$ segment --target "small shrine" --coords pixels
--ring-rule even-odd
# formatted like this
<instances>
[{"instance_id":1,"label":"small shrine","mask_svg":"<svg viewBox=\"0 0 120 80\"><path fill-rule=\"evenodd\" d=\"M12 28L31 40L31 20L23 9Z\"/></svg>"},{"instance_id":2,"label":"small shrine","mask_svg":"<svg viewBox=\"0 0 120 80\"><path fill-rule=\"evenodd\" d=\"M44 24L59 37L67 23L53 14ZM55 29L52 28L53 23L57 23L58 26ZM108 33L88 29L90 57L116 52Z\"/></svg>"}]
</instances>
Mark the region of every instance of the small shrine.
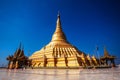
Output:
<instances>
[{"instance_id":1,"label":"small shrine","mask_svg":"<svg viewBox=\"0 0 120 80\"><path fill-rule=\"evenodd\" d=\"M115 63L114 59L117 57L110 55L106 49L105 47L104 49L104 56L100 57L100 59L101 65L112 66L110 67L115 67Z\"/></svg>"},{"instance_id":2,"label":"small shrine","mask_svg":"<svg viewBox=\"0 0 120 80\"><path fill-rule=\"evenodd\" d=\"M15 52L14 55L10 55L6 58L9 62L8 63L8 69L12 69L25 68L28 64L29 60L28 62L28 56L27 58L24 54L24 51L22 47L21 49L21 43L19 47Z\"/></svg>"}]
</instances>

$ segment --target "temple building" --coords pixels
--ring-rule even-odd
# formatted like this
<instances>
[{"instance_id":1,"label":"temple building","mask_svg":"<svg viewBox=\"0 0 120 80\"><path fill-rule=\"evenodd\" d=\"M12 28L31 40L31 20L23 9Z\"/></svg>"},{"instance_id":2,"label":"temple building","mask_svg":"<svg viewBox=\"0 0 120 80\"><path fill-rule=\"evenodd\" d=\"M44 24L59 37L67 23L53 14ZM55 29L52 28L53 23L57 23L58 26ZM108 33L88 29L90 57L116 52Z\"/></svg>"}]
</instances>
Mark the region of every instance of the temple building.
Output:
<instances>
[{"instance_id":1,"label":"temple building","mask_svg":"<svg viewBox=\"0 0 120 80\"><path fill-rule=\"evenodd\" d=\"M104 49L104 55L100 57L100 60L101 64L108 66L116 67L114 66L116 66L115 63L114 59L117 57L110 55L106 49L105 47Z\"/></svg>"},{"instance_id":2,"label":"temple building","mask_svg":"<svg viewBox=\"0 0 120 80\"><path fill-rule=\"evenodd\" d=\"M21 47L21 43L19 47L15 52L14 55L10 55L6 58L9 62L8 63L8 67L6 68L11 69L16 69L28 66L28 61L29 63L28 56L27 58L24 54L24 51Z\"/></svg>"},{"instance_id":3,"label":"temple building","mask_svg":"<svg viewBox=\"0 0 120 80\"><path fill-rule=\"evenodd\" d=\"M94 56L89 56L89 54L87 55L83 52L77 49L76 47L69 43L62 29L60 17L60 14L58 14L56 25L56 28L51 40L48 44L41 49L37 51L34 52L29 58L31 61L31 66L34 68L43 67L60 68L58 67L62 68L61 67L67 68L74 67L85 67L92 66L92 67L96 66L100 66L101 64L100 59L98 59ZM101 61L107 60L106 59L106 57L101 57ZM108 58L112 59L111 57ZM105 63L102 64L105 65Z\"/></svg>"}]
</instances>

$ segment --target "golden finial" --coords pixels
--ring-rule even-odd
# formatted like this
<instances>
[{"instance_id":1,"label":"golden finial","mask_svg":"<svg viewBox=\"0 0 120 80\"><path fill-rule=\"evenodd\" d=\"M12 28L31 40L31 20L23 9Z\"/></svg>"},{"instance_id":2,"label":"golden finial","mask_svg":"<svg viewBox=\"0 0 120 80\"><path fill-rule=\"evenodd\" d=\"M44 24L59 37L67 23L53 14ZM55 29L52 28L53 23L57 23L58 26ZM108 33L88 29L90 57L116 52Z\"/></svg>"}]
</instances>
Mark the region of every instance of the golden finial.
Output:
<instances>
[{"instance_id":1,"label":"golden finial","mask_svg":"<svg viewBox=\"0 0 120 80\"><path fill-rule=\"evenodd\" d=\"M58 11L58 17L60 17L60 11Z\"/></svg>"}]
</instances>

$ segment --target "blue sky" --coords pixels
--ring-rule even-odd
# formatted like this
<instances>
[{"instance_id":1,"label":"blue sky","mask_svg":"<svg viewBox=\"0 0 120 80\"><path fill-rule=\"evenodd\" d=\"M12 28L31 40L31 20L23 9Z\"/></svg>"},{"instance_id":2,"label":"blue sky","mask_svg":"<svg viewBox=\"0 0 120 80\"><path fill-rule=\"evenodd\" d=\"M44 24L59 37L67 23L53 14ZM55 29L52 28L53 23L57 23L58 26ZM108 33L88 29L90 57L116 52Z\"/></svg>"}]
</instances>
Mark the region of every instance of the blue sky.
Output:
<instances>
[{"instance_id":1,"label":"blue sky","mask_svg":"<svg viewBox=\"0 0 120 80\"><path fill-rule=\"evenodd\" d=\"M53 34L55 29L58 11L60 11L61 17L62 26L63 30L66 35L68 41L75 46L80 50L86 53L89 53L92 57L93 53L95 56L95 48L96 46L100 47L98 51L100 55L103 55L103 49L105 45L108 51L111 55L114 55L120 58L120 1L118 0L0 0L0 54L1 54L0 58L0 62L1 64L5 63L6 64L7 63L6 58L9 55L13 54L18 47L19 47L20 41L24 47L25 53L26 56L30 56L31 54L37 50L41 50L40 49L51 41L52 34Z\"/></svg>"}]
</instances>

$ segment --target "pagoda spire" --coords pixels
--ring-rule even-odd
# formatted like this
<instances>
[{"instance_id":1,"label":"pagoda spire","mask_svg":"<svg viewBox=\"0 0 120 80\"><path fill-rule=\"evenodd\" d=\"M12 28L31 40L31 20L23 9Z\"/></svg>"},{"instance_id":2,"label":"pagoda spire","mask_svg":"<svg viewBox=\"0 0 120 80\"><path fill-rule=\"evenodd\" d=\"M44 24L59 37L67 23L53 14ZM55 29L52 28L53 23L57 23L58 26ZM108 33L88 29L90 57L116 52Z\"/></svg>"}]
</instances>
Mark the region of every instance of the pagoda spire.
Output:
<instances>
[{"instance_id":1,"label":"pagoda spire","mask_svg":"<svg viewBox=\"0 0 120 80\"><path fill-rule=\"evenodd\" d=\"M66 37L63 31L62 30L60 17L60 13L58 12L56 25L56 29L52 37L52 41L51 39L52 42L57 41L67 42Z\"/></svg>"},{"instance_id":2,"label":"pagoda spire","mask_svg":"<svg viewBox=\"0 0 120 80\"><path fill-rule=\"evenodd\" d=\"M56 24L56 28L59 28L57 27L61 28L61 23L60 16L60 12L58 10L58 13L57 18L58 16Z\"/></svg>"}]
</instances>

